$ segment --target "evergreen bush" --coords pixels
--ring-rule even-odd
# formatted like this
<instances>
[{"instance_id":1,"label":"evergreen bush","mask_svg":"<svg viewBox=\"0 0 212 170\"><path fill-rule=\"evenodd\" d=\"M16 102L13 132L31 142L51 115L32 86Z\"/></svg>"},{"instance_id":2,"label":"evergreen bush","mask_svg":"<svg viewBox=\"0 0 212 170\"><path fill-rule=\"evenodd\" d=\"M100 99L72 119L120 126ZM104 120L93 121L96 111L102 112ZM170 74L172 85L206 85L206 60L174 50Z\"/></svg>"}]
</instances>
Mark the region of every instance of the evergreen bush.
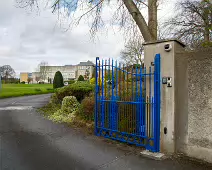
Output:
<instances>
[{"instance_id":1,"label":"evergreen bush","mask_svg":"<svg viewBox=\"0 0 212 170\"><path fill-rule=\"evenodd\" d=\"M78 81L84 81L84 78L81 74L78 79Z\"/></svg>"},{"instance_id":2,"label":"evergreen bush","mask_svg":"<svg viewBox=\"0 0 212 170\"><path fill-rule=\"evenodd\" d=\"M54 89L63 87L64 85L63 77L60 71L57 71L55 74L53 82L53 87Z\"/></svg>"}]
</instances>

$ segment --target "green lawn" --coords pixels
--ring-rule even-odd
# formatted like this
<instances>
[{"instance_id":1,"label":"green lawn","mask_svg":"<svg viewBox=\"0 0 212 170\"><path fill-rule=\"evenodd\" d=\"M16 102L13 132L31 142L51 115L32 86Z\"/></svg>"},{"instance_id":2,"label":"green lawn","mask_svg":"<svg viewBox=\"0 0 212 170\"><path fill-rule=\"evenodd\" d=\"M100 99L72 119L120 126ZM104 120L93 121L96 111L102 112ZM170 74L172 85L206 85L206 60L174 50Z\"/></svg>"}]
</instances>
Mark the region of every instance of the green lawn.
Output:
<instances>
[{"instance_id":1,"label":"green lawn","mask_svg":"<svg viewBox=\"0 0 212 170\"><path fill-rule=\"evenodd\" d=\"M0 98L14 97L19 96L32 95L41 94L52 93L53 91L53 85L51 84L3 84L2 87L2 89L0 89Z\"/></svg>"}]
</instances>

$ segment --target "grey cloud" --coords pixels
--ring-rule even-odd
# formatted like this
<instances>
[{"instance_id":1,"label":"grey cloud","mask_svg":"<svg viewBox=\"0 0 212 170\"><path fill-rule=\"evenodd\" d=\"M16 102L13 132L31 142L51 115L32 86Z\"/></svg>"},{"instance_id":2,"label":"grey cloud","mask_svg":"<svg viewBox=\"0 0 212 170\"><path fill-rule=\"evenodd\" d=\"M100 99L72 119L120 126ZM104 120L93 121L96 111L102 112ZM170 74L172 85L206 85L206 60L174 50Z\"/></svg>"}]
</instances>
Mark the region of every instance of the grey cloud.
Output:
<instances>
[{"instance_id":1,"label":"grey cloud","mask_svg":"<svg viewBox=\"0 0 212 170\"><path fill-rule=\"evenodd\" d=\"M70 31L64 32L62 28L58 25L58 20L56 15L52 15L51 10L42 11L39 15L32 12L28 13L23 9L19 9L15 7L15 0L0 0L0 65L6 64L10 64L16 71L18 73L22 71L32 71L36 68L40 61L44 60L51 64L59 65L72 64L76 64L82 61L90 60L95 61L95 57L112 58L118 58L120 50L122 49L124 44L122 34L117 32L114 34L114 29L108 28L108 35L103 33L98 35L98 39L94 42L91 41L88 30L88 25L82 22L78 27L74 28ZM110 9L104 13L106 17L110 15Z\"/></svg>"},{"instance_id":2,"label":"grey cloud","mask_svg":"<svg viewBox=\"0 0 212 170\"><path fill-rule=\"evenodd\" d=\"M52 64L60 65L71 64L76 64L81 61L86 60L93 60L94 62L96 56L112 55L115 48L114 46L117 39L120 40L121 36L114 37L110 40L107 40L107 38L103 38L96 43L91 42L90 39L87 28L89 27L85 24L81 24L79 27L75 28L71 31L64 32L57 24L57 18L53 15L47 11L37 16L32 14L30 15L23 10L18 9L14 7L13 0L8 0L7 3L0 2L0 9L4 8L1 13L5 18L9 22L4 23L0 26L7 30L8 34L7 36L2 36L0 40L0 47L6 47L6 49L0 53L0 59L1 63L6 64L11 64L15 68L17 72L24 71L32 71L41 60L45 60ZM0 18L1 22L4 19ZM14 60L9 60L8 57L12 59Z\"/></svg>"},{"instance_id":3,"label":"grey cloud","mask_svg":"<svg viewBox=\"0 0 212 170\"><path fill-rule=\"evenodd\" d=\"M16 14L16 10L13 10L13 1L10 0L6 1L8 0L4 1L6 0L1 0L0 5L0 26L2 26L9 25L11 20L12 19L14 18Z\"/></svg>"}]
</instances>

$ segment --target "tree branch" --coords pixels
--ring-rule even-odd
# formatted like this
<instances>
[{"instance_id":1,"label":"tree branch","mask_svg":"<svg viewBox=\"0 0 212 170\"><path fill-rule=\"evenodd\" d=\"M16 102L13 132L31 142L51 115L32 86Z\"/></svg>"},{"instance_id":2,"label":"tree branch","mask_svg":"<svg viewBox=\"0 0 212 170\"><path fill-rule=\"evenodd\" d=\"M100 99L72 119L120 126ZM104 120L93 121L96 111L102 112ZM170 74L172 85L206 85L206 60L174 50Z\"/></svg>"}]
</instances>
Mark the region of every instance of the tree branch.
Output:
<instances>
[{"instance_id":1,"label":"tree branch","mask_svg":"<svg viewBox=\"0 0 212 170\"><path fill-rule=\"evenodd\" d=\"M134 0L123 0L124 3L129 12L132 16L139 28L143 36L145 41L150 41L154 40L154 36L153 38L152 36L149 29L147 24L143 16L133 1Z\"/></svg>"}]
</instances>

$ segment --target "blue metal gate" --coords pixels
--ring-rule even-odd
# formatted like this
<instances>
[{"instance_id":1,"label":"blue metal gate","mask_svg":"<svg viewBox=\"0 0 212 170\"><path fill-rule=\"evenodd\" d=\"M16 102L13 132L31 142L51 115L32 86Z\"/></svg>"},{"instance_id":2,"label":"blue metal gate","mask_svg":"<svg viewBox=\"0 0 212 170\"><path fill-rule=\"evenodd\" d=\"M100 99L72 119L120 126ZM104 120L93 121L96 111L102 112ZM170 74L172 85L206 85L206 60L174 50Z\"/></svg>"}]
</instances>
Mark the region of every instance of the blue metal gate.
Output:
<instances>
[{"instance_id":1,"label":"blue metal gate","mask_svg":"<svg viewBox=\"0 0 212 170\"><path fill-rule=\"evenodd\" d=\"M95 134L98 136L105 136L103 137L125 142L139 146L142 146L153 152L159 152L160 147L160 54L156 54L153 66L147 68L140 65L134 65L128 66L122 65L113 60L100 60L96 57L96 81L95 98L96 102L95 111Z\"/></svg>"}]
</instances>

